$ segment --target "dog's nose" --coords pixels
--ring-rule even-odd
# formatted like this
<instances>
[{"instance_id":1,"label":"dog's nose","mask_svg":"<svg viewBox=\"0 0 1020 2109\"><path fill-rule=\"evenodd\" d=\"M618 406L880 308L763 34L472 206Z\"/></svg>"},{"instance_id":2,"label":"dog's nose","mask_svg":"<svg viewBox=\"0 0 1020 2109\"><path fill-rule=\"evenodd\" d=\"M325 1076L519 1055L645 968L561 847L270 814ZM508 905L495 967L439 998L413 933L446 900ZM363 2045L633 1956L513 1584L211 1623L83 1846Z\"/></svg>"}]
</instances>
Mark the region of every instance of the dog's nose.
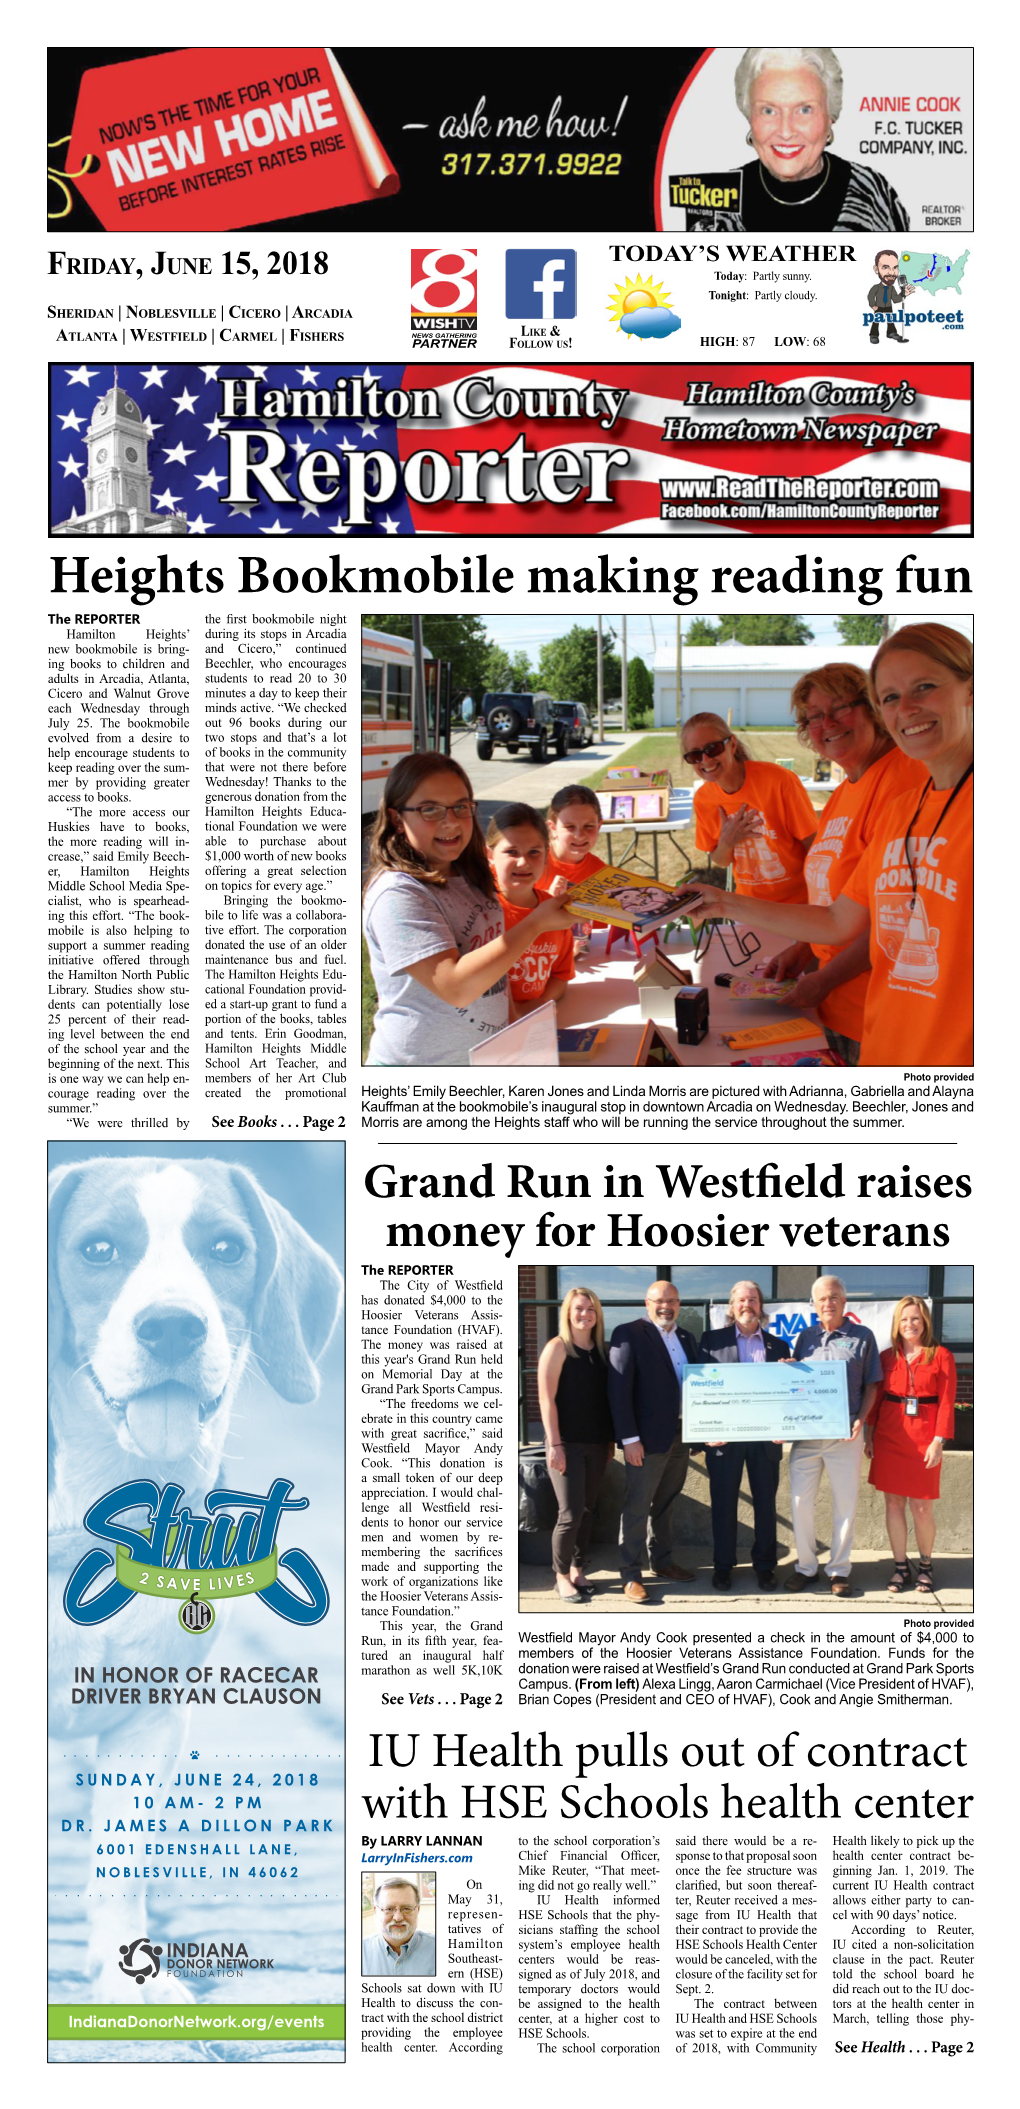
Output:
<instances>
[{"instance_id":1,"label":"dog's nose","mask_svg":"<svg viewBox=\"0 0 1020 2109\"><path fill-rule=\"evenodd\" d=\"M172 1364L184 1359L204 1342L207 1334L207 1323L201 1315L185 1307L152 1305L141 1311L135 1320L134 1329L137 1339L157 1361Z\"/></svg>"}]
</instances>

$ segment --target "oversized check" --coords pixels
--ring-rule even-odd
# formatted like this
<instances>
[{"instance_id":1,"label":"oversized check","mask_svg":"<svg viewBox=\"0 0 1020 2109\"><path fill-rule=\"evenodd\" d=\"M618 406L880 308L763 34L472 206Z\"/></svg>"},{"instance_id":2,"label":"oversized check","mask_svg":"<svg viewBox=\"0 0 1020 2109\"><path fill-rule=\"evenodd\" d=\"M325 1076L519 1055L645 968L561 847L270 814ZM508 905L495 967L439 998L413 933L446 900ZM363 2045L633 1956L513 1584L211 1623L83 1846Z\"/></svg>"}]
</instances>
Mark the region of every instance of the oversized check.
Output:
<instances>
[{"instance_id":1,"label":"oversized check","mask_svg":"<svg viewBox=\"0 0 1020 2109\"><path fill-rule=\"evenodd\" d=\"M740 1363L690 1366L683 1375L683 1433L686 1442L773 1440L842 1439L850 1433L846 1364L830 1361L802 1361L788 1364Z\"/></svg>"}]
</instances>

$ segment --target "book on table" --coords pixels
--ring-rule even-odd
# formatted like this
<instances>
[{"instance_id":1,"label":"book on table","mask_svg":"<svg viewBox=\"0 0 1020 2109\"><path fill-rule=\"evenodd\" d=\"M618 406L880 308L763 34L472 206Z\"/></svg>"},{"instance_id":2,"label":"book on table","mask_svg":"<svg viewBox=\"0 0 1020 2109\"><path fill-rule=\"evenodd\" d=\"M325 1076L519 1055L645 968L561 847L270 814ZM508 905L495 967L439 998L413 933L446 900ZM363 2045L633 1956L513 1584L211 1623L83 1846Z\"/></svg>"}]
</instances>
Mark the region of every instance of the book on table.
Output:
<instances>
[{"instance_id":1,"label":"book on table","mask_svg":"<svg viewBox=\"0 0 1020 2109\"><path fill-rule=\"evenodd\" d=\"M771 980L761 976L734 977L729 978L729 989L731 997L747 1000L776 999L790 994L796 987L796 978Z\"/></svg>"},{"instance_id":2,"label":"book on table","mask_svg":"<svg viewBox=\"0 0 1020 2109\"><path fill-rule=\"evenodd\" d=\"M772 1024L724 1031L721 1036L724 1044L731 1049L743 1049L803 1040L820 1040L823 1036L822 1027L803 1016L788 1015L782 1021Z\"/></svg>"},{"instance_id":3,"label":"book on table","mask_svg":"<svg viewBox=\"0 0 1020 2109\"><path fill-rule=\"evenodd\" d=\"M626 783L657 790L669 787L671 782L670 771L666 769L646 771L635 765L614 767L605 772L605 781L611 783Z\"/></svg>"},{"instance_id":4,"label":"book on table","mask_svg":"<svg viewBox=\"0 0 1020 2109\"><path fill-rule=\"evenodd\" d=\"M821 1066L847 1066L837 1055L829 1051L799 1052L788 1051L766 1056L748 1056L732 1062L728 1066L798 1067Z\"/></svg>"},{"instance_id":5,"label":"book on table","mask_svg":"<svg viewBox=\"0 0 1020 2109\"><path fill-rule=\"evenodd\" d=\"M557 1038L559 1061L561 1065L592 1060L605 1046L609 1037L608 1027L595 1025L575 1028L565 1027L558 1028Z\"/></svg>"},{"instance_id":6,"label":"book on table","mask_svg":"<svg viewBox=\"0 0 1020 2109\"><path fill-rule=\"evenodd\" d=\"M656 943L652 948L650 956L642 957L635 969L634 977L635 983L639 988L653 986L675 993L679 987L691 985L693 977L689 970L679 965Z\"/></svg>"}]
</instances>

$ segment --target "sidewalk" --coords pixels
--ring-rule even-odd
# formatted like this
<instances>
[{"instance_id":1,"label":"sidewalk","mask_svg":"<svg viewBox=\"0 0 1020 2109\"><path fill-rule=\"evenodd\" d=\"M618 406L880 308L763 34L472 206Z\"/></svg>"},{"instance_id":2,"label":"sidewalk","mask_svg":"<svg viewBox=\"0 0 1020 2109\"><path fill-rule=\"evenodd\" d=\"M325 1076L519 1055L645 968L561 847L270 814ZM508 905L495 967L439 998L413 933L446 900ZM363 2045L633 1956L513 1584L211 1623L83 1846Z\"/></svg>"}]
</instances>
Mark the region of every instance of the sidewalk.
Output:
<instances>
[{"instance_id":1,"label":"sidewalk","mask_svg":"<svg viewBox=\"0 0 1020 2109\"><path fill-rule=\"evenodd\" d=\"M890 1552L855 1551L851 1579L854 1594L849 1598L834 1598L823 1570L805 1591L788 1593L783 1585L794 1564L788 1559L778 1570L778 1586L771 1592L760 1591L753 1569L745 1564L734 1568L729 1591L713 1587L711 1565L698 1566L693 1583L661 1582L645 1574L648 1604L634 1605L623 1597L618 1569L606 1565L606 1547L600 1546L586 1568L595 1594L580 1606L560 1600L549 1569L523 1564L519 1568L519 1609L521 1613L557 1613L567 1616L619 1613L631 1617L683 1613L714 1616L762 1614L824 1617L865 1612L926 1615L969 1613L973 1607L973 1559L956 1553L940 1557L937 1545L934 1558L935 1592L920 1596L915 1588L897 1597L886 1593L893 1560Z\"/></svg>"}]
</instances>

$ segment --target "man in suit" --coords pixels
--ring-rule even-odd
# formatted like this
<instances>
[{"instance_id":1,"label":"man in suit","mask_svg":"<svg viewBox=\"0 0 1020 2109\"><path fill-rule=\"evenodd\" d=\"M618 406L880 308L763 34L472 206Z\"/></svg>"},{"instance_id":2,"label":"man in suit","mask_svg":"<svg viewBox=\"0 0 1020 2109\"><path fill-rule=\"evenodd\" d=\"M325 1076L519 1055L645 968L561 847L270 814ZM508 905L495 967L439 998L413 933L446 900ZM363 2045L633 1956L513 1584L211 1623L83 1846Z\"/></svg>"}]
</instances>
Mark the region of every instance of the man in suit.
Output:
<instances>
[{"instance_id":1,"label":"man in suit","mask_svg":"<svg viewBox=\"0 0 1020 2109\"><path fill-rule=\"evenodd\" d=\"M739 1491L745 1467L753 1505L755 1533L751 1558L760 1589L768 1591L775 1587L778 1554L776 1504L783 1444L768 1441L724 1442L705 1445L711 1504L713 1540L713 1586L728 1590L736 1557ZM765 1329L763 1296L756 1282L746 1280L735 1283L730 1293L727 1314L732 1323L719 1329L706 1331L700 1342L701 1360L718 1363L775 1362L789 1360L789 1344Z\"/></svg>"},{"instance_id":2,"label":"man in suit","mask_svg":"<svg viewBox=\"0 0 1020 2109\"><path fill-rule=\"evenodd\" d=\"M880 250L875 258L876 283L872 285L867 296L868 304L872 311L872 321L869 334L870 344L878 345L880 334L880 320L884 315L887 337L901 344L905 343L905 337L896 327L895 306L914 296L914 289L901 274L899 254L893 250Z\"/></svg>"},{"instance_id":3,"label":"man in suit","mask_svg":"<svg viewBox=\"0 0 1020 2109\"><path fill-rule=\"evenodd\" d=\"M702 1359L692 1336L677 1325L681 1297L670 1281L657 1281L644 1298L647 1318L618 1326L612 1334L609 1357L609 1401L617 1438L623 1453L627 1481L620 1525L620 1563L625 1598L640 1605L649 1600L642 1578L646 1550L653 1573L658 1579L692 1581L695 1573L677 1560L681 1496L687 1473L689 1449L683 1441L680 1418L684 1369Z\"/></svg>"}]
</instances>

